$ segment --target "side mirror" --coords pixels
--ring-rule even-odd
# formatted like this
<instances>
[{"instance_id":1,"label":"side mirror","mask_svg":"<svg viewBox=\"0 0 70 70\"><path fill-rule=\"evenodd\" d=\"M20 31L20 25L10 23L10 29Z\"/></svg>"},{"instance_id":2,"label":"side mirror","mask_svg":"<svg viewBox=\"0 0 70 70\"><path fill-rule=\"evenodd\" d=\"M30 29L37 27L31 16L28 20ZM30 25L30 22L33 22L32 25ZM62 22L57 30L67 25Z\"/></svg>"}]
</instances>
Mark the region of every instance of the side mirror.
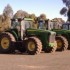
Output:
<instances>
[{"instance_id":1,"label":"side mirror","mask_svg":"<svg viewBox=\"0 0 70 70\"><path fill-rule=\"evenodd\" d=\"M18 18L18 22L20 22L25 19L23 18Z\"/></svg>"},{"instance_id":2,"label":"side mirror","mask_svg":"<svg viewBox=\"0 0 70 70\"><path fill-rule=\"evenodd\" d=\"M44 21L46 22L44 23L48 23L49 21L49 19L48 19Z\"/></svg>"},{"instance_id":3,"label":"side mirror","mask_svg":"<svg viewBox=\"0 0 70 70\"><path fill-rule=\"evenodd\" d=\"M16 21L16 19L11 19L11 21Z\"/></svg>"}]
</instances>

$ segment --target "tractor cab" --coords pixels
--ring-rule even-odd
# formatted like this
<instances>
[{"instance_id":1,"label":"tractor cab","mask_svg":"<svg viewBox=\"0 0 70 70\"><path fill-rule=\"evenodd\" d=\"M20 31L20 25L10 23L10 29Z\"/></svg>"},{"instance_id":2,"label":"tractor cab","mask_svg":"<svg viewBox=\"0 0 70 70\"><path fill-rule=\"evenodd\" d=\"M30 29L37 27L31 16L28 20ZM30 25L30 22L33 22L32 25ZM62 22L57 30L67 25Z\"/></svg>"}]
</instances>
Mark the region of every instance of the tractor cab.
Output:
<instances>
[{"instance_id":1,"label":"tractor cab","mask_svg":"<svg viewBox=\"0 0 70 70\"><path fill-rule=\"evenodd\" d=\"M49 30L56 29L55 24L56 26L56 21L51 21L48 19L46 20L39 20L38 23L38 28L40 29L44 29Z\"/></svg>"},{"instance_id":2,"label":"tractor cab","mask_svg":"<svg viewBox=\"0 0 70 70\"><path fill-rule=\"evenodd\" d=\"M15 34L17 36L17 40L21 40L19 41L23 40L24 37L25 39L26 31L28 28L32 28L33 26L33 19L29 18L17 18L15 19L11 19L11 28L10 32L14 32L12 33Z\"/></svg>"},{"instance_id":3,"label":"tractor cab","mask_svg":"<svg viewBox=\"0 0 70 70\"><path fill-rule=\"evenodd\" d=\"M20 18L16 18L18 19L12 19L11 24L12 29L13 28L17 28L18 26L21 30L21 26L23 23L23 27L24 29L31 28L32 28L33 21L32 23L33 20L29 18L22 18L24 19Z\"/></svg>"},{"instance_id":4,"label":"tractor cab","mask_svg":"<svg viewBox=\"0 0 70 70\"><path fill-rule=\"evenodd\" d=\"M65 23L62 25L62 29L66 30L70 30L70 23Z\"/></svg>"}]
</instances>

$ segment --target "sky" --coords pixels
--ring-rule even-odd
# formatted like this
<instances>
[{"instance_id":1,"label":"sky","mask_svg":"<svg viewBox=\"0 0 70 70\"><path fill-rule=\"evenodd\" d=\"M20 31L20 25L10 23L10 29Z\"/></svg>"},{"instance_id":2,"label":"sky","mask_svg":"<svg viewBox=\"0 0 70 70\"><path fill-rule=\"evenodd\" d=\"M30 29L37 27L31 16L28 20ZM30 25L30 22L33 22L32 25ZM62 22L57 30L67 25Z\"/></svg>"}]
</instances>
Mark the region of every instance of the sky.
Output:
<instances>
[{"instance_id":1,"label":"sky","mask_svg":"<svg viewBox=\"0 0 70 70\"><path fill-rule=\"evenodd\" d=\"M10 4L15 14L17 10L22 10L28 12L30 14L35 13L36 16L38 16L43 13L46 14L47 18L51 19L56 18L63 18L64 20L68 19L64 16L61 16L59 12L61 9L61 8L65 6L62 1L63 0L1 0L0 3L0 14L2 14L4 7L8 4Z\"/></svg>"}]
</instances>

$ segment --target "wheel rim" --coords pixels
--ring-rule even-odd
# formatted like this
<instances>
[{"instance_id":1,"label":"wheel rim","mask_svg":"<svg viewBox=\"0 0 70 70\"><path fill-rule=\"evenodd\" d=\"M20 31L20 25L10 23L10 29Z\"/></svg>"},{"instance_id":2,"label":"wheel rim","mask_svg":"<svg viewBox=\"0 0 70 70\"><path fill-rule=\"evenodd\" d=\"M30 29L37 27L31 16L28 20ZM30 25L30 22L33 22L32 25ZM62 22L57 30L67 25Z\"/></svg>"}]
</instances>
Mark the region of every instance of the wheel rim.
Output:
<instances>
[{"instance_id":1,"label":"wheel rim","mask_svg":"<svg viewBox=\"0 0 70 70\"><path fill-rule=\"evenodd\" d=\"M60 49L62 46L62 41L61 40L57 40L57 49Z\"/></svg>"},{"instance_id":2,"label":"wheel rim","mask_svg":"<svg viewBox=\"0 0 70 70\"><path fill-rule=\"evenodd\" d=\"M1 46L3 49L7 49L8 48L10 43L8 38L4 37L1 41Z\"/></svg>"},{"instance_id":3,"label":"wheel rim","mask_svg":"<svg viewBox=\"0 0 70 70\"><path fill-rule=\"evenodd\" d=\"M35 49L35 43L33 42L29 42L28 45L28 50L30 51L34 51Z\"/></svg>"}]
</instances>

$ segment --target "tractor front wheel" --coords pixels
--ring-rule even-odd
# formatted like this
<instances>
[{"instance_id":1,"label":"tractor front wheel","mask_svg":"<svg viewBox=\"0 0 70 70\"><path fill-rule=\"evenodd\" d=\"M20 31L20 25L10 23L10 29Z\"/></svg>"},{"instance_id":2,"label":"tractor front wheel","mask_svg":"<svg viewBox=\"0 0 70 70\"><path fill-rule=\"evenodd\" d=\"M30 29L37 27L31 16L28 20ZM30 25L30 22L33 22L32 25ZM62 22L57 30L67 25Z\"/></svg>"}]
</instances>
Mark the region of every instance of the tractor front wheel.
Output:
<instances>
[{"instance_id":1,"label":"tractor front wheel","mask_svg":"<svg viewBox=\"0 0 70 70\"><path fill-rule=\"evenodd\" d=\"M54 41L54 46L52 47L46 47L45 52L48 53L52 53L56 51L57 47L57 43L58 42Z\"/></svg>"},{"instance_id":2,"label":"tractor front wheel","mask_svg":"<svg viewBox=\"0 0 70 70\"><path fill-rule=\"evenodd\" d=\"M29 38L28 38L26 46L27 50L26 48L28 54L32 55L37 54L39 54L42 50L42 44L40 40L36 37L31 37Z\"/></svg>"}]
</instances>

